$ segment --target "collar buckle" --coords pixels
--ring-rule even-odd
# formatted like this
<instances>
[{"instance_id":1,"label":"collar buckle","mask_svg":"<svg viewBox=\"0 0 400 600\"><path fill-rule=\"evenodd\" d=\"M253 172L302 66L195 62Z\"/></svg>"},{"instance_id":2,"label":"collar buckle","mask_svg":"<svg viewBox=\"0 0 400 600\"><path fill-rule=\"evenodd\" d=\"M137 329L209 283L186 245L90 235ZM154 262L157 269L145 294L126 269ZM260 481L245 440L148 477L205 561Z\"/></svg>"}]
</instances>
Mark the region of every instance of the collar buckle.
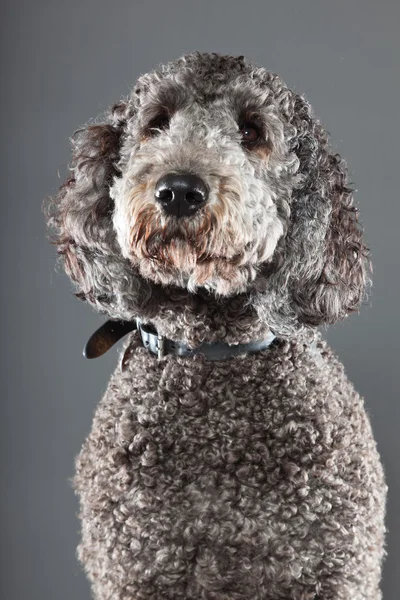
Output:
<instances>
[{"instance_id":1,"label":"collar buckle","mask_svg":"<svg viewBox=\"0 0 400 600\"><path fill-rule=\"evenodd\" d=\"M157 356L158 360L161 360L165 355L165 337L159 334L158 334L157 338L157 342L156 346L157 350Z\"/></svg>"}]
</instances>

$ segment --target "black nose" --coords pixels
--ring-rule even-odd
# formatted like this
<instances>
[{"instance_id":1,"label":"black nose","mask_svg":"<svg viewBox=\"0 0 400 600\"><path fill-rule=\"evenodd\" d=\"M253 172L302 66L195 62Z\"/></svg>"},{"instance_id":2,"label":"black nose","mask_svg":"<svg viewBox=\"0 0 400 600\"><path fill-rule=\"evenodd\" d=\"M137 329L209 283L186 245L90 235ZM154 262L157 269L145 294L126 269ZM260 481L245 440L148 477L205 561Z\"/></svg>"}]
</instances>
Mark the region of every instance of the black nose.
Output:
<instances>
[{"instance_id":1,"label":"black nose","mask_svg":"<svg viewBox=\"0 0 400 600\"><path fill-rule=\"evenodd\" d=\"M155 187L155 198L162 206L165 212L176 217L191 216L207 202L208 196L208 189L204 181L198 176L191 174L167 174L159 179Z\"/></svg>"}]
</instances>

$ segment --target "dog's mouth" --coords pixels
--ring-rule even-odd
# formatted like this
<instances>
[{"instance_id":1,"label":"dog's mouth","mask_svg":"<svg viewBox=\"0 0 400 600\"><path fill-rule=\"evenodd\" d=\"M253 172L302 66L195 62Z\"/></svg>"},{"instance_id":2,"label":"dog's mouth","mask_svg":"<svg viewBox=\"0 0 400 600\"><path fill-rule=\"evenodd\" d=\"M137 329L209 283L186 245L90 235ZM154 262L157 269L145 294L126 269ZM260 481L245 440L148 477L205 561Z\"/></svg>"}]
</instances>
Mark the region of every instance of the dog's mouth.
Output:
<instances>
[{"instance_id":1,"label":"dog's mouth","mask_svg":"<svg viewBox=\"0 0 400 600\"><path fill-rule=\"evenodd\" d=\"M188 238L180 233L168 235L153 233L146 240L136 240L134 253L142 259L148 260L158 265L163 268L174 268L182 270L184 272L188 272L196 267L217 263L221 265L238 266L243 262L244 252L231 253L228 256L220 251L216 252L205 244L192 237Z\"/></svg>"},{"instance_id":2,"label":"dog's mouth","mask_svg":"<svg viewBox=\"0 0 400 600\"><path fill-rule=\"evenodd\" d=\"M212 215L195 224L192 220L171 220L165 223L150 221L139 223L132 228L130 242L131 260L143 277L165 285L177 285L193 291L203 287L223 295L245 291L248 281L254 279L258 270L254 263L249 265L249 251L245 246L226 242L227 234L217 230L217 225L212 226Z\"/></svg>"},{"instance_id":3,"label":"dog's mouth","mask_svg":"<svg viewBox=\"0 0 400 600\"><path fill-rule=\"evenodd\" d=\"M194 218L179 219L160 217L159 213L151 206L147 206L140 211L131 229L129 243L132 255L144 259L155 261L167 266L184 268L185 264L192 266L196 264L204 264L217 261L235 265L239 265L246 247L240 245L233 232L230 233L226 225L223 231L217 214L206 208L202 214Z\"/></svg>"}]
</instances>

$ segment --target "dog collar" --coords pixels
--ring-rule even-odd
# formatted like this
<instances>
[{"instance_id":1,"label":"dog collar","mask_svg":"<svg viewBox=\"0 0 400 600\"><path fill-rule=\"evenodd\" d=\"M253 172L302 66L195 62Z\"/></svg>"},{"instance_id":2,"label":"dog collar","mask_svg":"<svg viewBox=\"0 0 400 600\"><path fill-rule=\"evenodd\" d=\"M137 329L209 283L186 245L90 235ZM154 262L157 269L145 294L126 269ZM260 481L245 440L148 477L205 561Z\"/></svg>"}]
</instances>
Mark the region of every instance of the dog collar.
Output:
<instances>
[{"instance_id":1,"label":"dog collar","mask_svg":"<svg viewBox=\"0 0 400 600\"><path fill-rule=\"evenodd\" d=\"M220 342L214 343L206 342L192 350L185 342L174 341L158 334L151 326L142 324L139 320L138 326L144 346L161 360L166 354L172 354L181 357L190 357L200 354L204 355L206 359L211 361L222 360L245 353L252 353L263 350L269 347L275 339L275 335L271 333L265 339L243 344L229 344Z\"/></svg>"},{"instance_id":2,"label":"dog collar","mask_svg":"<svg viewBox=\"0 0 400 600\"><path fill-rule=\"evenodd\" d=\"M103 354L125 335L134 330L139 330L144 347L160 359L169 354L181 357L188 357L202 354L210 361L222 360L245 353L253 353L267 349L275 341L276 337L271 331L265 339L243 344L212 343L206 342L194 349L189 348L184 342L174 341L158 334L151 325L143 324L139 319L132 321L108 321L92 334L83 351L84 356L89 359L96 358Z\"/></svg>"}]
</instances>

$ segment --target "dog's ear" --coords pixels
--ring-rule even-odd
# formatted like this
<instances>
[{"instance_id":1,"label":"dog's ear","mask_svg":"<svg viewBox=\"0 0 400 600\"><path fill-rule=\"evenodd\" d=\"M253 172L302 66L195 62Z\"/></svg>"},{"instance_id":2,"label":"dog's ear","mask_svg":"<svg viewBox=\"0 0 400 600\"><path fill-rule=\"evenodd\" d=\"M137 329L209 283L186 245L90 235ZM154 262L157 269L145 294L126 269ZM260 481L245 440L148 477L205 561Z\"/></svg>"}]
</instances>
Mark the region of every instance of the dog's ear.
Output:
<instances>
[{"instance_id":1,"label":"dog's ear","mask_svg":"<svg viewBox=\"0 0 400 600\"><path fill-rule=\"evenodd\" d=\"M309 325L334 323L358 309L364 297L366 286L369 282L370 265L367 248L363 240L363 232L358 220L358 211L353 205L353 192L348 183L346 162L329 148L329 135L312 113L312 109L305 99L294 94L292 125L294 126L293 150L299 158L302 182L293 197L291 224L288 234L288 245L286 252L291 293L300 321Z\"/></svg>"},{"instance_id":2,"label":"dog's ear","mask_svg":"<svg viewBox=\"0 0 400 600\"><path fill-rule=\"evenodd\" d=\"M344 318L350 313L358 310L363 299L368 278L369 262L367 248L364 243L362 229L358 221L358 211L353 205L352 191L345 183L344 167L340 158L331 155L329 159L331 166L331 175L329 189L330 195L329 200L331 205L328 218L328 222L321 257L316 261L314 256L315 273L311 268L309 277L306 272L303 277L294 288L294 298L297 304L302 307L301 316L303 321L313 325L318 325L322 323L333 323Z\"/></svg>"},{"instance_id":3,"label":"dog's ear","mask_svg":"<svg viewBox=\"0 0 400 600\"><path fill-rule=\"evenodd\" d=\"M121 140L126 122L128 109L123 101L113 107L103 123L89 125L75 133L72 139L72 159L70 167L71 175L63 184L55 197L49 200L45 208L48 224L55 234L53 241L62 258L66 272L77 286L77 296L94 304L101 310L113 299L110 281L113 260L120 255L116 248L115 234L112 225L113 202L110 196L109 189L114 177L119 175L118 164Z\"/></svg>"}]
</instances>

